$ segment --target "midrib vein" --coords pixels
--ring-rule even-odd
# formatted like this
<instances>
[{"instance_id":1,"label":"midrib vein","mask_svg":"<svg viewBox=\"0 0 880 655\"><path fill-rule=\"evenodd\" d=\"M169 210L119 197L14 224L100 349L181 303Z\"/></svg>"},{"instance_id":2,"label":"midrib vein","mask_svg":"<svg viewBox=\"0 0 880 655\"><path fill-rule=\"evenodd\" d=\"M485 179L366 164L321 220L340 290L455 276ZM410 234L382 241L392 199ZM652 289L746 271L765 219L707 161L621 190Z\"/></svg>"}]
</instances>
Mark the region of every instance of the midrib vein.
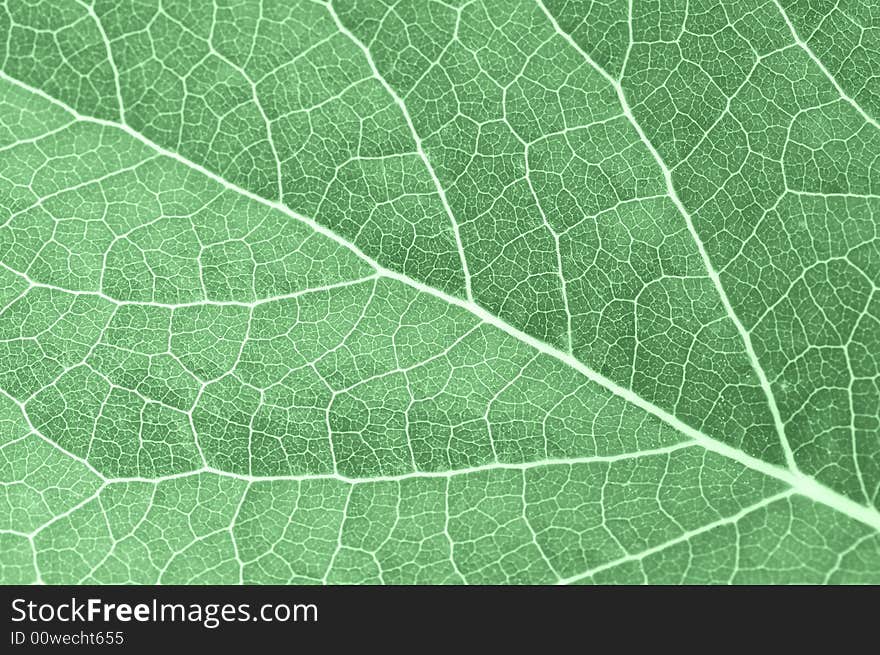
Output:
<instances>
[{"instance_id":1,"label":"midrib vein","mask_svg":"<svg viewBox=\"0 0 880 655\"><path fill-rule=\"evenodd\" d=\"M628 402L651 414L688 437L705 449L735 461L743 466L779 480L790 486L794 492L831 508L865 524L880 532L880 512L868 506L859 504L805 475L760 460L702 433L671 414L592 369L571 355L527 334L486 310L474 302L453 296L383 266L367 255L354 244L310 218L297 213L279 202L269 200L234 184L217 174L152 141L126 124L83 115L71 107L41 90L0 71L0 78L50 102L80 121L120 130L159 153L207 177L229 190L275 210L306 225L350 251L376 270L379 275L405 284L418 291L429 295L469 312L484 322L542 353L572 368L588 379Z\"/></svg>"}]
</instances>

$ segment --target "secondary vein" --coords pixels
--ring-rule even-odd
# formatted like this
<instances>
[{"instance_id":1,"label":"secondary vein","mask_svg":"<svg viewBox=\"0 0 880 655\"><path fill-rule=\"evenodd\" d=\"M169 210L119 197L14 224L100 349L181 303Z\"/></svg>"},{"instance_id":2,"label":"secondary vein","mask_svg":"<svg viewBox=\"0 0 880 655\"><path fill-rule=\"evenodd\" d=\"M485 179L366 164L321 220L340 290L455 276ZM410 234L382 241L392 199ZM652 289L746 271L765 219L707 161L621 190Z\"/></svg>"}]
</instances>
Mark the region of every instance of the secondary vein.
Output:
<instances>
[{"instance_id":1,"label":"secondary vein","mask_svg":"<svg viewBox=\"0 0 880 655\"><path fill-rule=\"evenodd\" d=\"M787 466L792 472L798 472L797 464L785 432L785 427L769 381L757 357L749 333L735 312L701 238L696 231L691 215L680 199L673 183L670 170L635 118L626 98L622 85L593 60L577 43L569 34L562 30L555 18L545 7L542 0L536 1L558 34L580 53L592 68L598 72L615 90L624 113L658 166L663 176L668 195L685 221L689 234L696 245L708 276L714 287L728 316L741 338L751 367L767 400L776 431L782 447Z\"/></svg>"}]
</instances>

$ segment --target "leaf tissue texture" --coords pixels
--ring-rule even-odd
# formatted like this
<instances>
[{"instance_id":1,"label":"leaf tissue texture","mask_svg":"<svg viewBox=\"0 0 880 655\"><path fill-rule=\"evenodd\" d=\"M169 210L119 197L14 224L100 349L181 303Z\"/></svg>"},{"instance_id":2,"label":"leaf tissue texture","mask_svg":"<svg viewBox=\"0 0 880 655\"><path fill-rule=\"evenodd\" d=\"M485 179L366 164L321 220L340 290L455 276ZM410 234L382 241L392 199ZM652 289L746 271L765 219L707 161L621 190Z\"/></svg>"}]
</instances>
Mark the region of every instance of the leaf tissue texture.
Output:
<instances>
[{"instance_id":1,"label":"leaf tissue texture","mask_svg":"<svg viewBox=\"0 0 880 655\"><path fill-rule=\"evenodd\" d=\"M554 0L530 1L8 0L0 4L0 577L2 583L880 583L880 5L869 0Z\"/></svg>"}]
</instances>

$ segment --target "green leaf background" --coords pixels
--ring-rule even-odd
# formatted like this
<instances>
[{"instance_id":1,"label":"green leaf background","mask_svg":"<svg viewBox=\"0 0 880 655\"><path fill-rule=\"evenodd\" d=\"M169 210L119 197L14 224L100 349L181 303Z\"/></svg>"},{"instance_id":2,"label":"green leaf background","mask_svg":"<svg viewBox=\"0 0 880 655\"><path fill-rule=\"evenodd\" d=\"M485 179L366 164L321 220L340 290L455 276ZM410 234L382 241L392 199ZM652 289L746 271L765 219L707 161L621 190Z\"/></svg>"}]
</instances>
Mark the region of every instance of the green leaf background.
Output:
<instances>
[{"instance_id":1,"label":"green leaf background","mask_svg":"<svg viewBox=\"0 0 880 655\"><path fill-rule=\"evenodd\" d=\"M594 0L493 1L10 0L0 3L0 577L2 583L879 583L880 568L880 7L869 0Z\"/></svg>"}]
</instances>

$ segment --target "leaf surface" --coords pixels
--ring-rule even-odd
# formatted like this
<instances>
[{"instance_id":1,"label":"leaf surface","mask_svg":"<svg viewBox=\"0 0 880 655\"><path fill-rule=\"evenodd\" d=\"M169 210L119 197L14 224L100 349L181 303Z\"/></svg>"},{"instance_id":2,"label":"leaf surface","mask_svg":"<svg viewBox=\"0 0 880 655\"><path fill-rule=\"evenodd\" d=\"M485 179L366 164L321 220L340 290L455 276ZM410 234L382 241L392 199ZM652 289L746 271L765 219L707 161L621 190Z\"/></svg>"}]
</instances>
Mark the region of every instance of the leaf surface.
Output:
<instances>
[{"instance_id":1,"label":"leaf surface","mask_svg":"<svg viewBox=\"0 0 880 655\"><path fill-rule=\"evenodd\" d=\"M9 1L0 10L0 289L0 581L11 583L697 583L880 582L880 97L873 71L880 67L880 13L873 4L747 0L732 2L354 2Z\"/></svg>"}]
</instances>

